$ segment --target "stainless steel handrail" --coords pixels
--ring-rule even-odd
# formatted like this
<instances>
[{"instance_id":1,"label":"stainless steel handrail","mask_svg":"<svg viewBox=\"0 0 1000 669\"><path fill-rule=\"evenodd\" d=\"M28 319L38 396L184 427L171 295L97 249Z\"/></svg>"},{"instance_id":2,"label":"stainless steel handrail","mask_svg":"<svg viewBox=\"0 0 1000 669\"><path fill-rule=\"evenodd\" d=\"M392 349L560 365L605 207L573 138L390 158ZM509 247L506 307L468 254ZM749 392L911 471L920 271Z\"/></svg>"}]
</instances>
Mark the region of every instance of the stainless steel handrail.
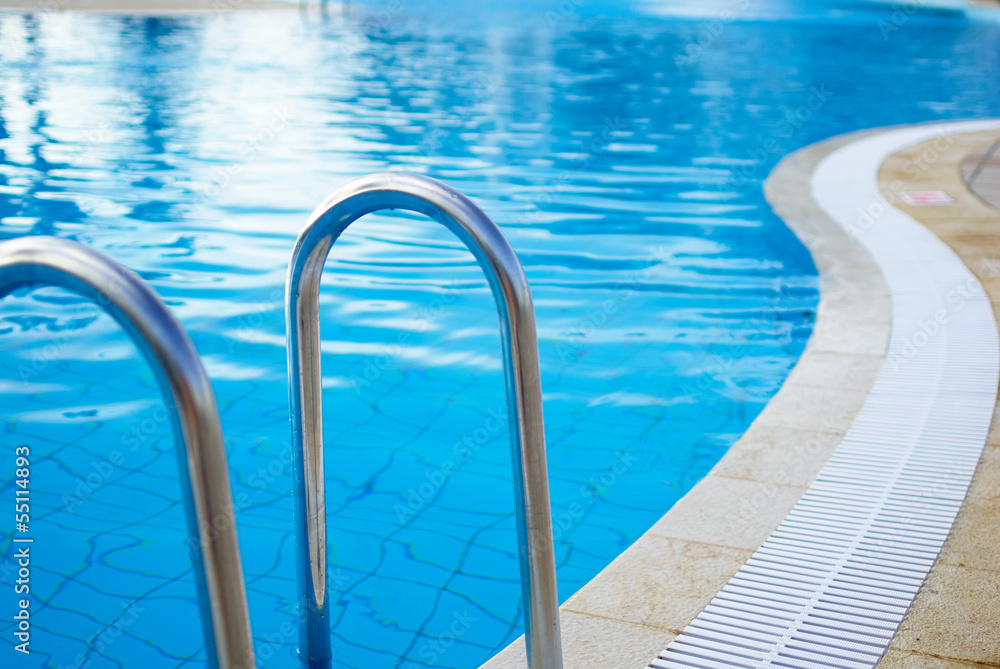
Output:
<instances>
[{"instance_id":1,"label":"stainless steel handrail","mask_svg":"<svg viewBox=\"0 0 1000 669\"><path fill-rule=\"evenodd\" d=\"M225 669L254 669L255 661L222 432L213 390L190 338L156 294L137 275L102 254L76 242L52 237L23 237L0 243L0 298L20 287L46 285L63 287L97 302L123 327L155 371L171 418L177 449L182 492L191 542L194 570L210 667Z\"/></svg>"},{"instance_id":2,"label":"stainless steel handrail","mask_svg":"<svg viewBox=\"0 0 1000 669\"><path fill-rule=\"evenodd\" d=\"M402 209L422 213L444 224L464 242L485 272L499 311L509 416L513 419L510 430L522 585L525 608L526 647L529 669L562 669L555 566L549 498L535 320L529 286L517 256L497 225L475 204L459 192L429 177L399 173L380 173L358 179L335 191L314 211L295 243L286 283L286 318L292 430L300 617L305 616L300 632L300 656L313 669L328 667L331 661L329 598L326 559L326 524L322 422L320 338L318 307L320 279L327 256L337 238L353 222L367 213L388 209Z\"/></svg>"}]
</instances>

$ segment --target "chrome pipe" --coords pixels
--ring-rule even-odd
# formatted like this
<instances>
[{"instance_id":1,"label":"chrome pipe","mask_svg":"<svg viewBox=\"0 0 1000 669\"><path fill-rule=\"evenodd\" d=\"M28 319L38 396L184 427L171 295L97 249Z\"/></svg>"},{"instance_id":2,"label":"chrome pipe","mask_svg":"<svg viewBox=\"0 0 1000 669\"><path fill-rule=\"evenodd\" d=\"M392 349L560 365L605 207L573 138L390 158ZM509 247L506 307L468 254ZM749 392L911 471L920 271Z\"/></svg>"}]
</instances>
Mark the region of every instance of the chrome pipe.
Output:
<instances>
[{"instance_id":1,"label":"chrome pipe","mask_svg":"<svg viewBox=\"0 0 1000 669\"><path fill-rule=\"evenodd\" d=\"M170 416L176 442L180 478L209 665L214 669L254 669L255 663L223 436L213 391L197 352L188 335L154 291L134 273L99 252L72 241L50 237L22 237L0 243L0 298L20 287L48 285L62 287L95 301L124 328L155 372Z\"/></svg>"},{"instance_id":2,"label":"chrome pipe","mask_svg":"<svg viewBox=\"0 0 1000 669\"><path fill-rule=\"evenodd\" d=\"M325 669L331 662L322 417L320 330L318 310L319 284L326 259L335 241L351 223L368 213L388 209L401 209L421 213L444 224L463 241L485 272L499 310L514 477L513 482L525 617L525 640L529 669L562 669L555 565L547 473L536 330L530 290L520 262L498 226L470 199L439 181L416 174L380 173L358 179L335 191L312 214L294 247L286 282L286 321L292 433L297 549L300 628L300 657L312 669Z\"/></svg>"}]
</instances>

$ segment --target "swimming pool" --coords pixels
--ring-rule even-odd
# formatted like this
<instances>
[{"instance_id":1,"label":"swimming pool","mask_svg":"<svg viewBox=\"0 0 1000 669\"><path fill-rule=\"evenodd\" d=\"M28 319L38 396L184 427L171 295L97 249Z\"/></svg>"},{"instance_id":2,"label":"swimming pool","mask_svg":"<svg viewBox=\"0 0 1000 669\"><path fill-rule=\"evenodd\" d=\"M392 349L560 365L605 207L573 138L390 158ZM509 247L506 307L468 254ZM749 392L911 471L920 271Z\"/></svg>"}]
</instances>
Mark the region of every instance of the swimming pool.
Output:
<instances>
[{"instance_id":1,"label":"swimming pool","mask_svg":"<svg viewBox=\"0 0 1000 669\"><path fill-rule=\"evenodd\" d=\"M0 235L56 234L84 241L138 270L165 299L191 333L214 383L228 445L251 615L260 667L294 665L294 578L282 291L291 246L309 211L332 189L368 171L402 169L430 174L469 194L502 226L525 265L537 311L561 600L566 598L631 543L710 468L778 388L805 344L818 296L815 270L806 251L766 207L759 185L784 152L843 131L892 123L989 115L1000 98L1000 28L943 11L908 13L897 27L890 7L833 3L809 15L783 4L757 22L731 22L710 11L680 20L652 5L614 8L584 2L510 8L491 19L442 1L418 11L391 3L353 6L351 15L256 14L162 19L63 15L0 17ZM440 225L403 215L372 217L350 228L329 262L321 298L335 667L475 667L520 634L519 590L496 316L486 283L470 255ZM172 441L153 378L110 318L64 292L39 290L0 305L5 442L34 449L34 655L27 661L12 652L9 621L4 617L4 652L16 666L201 666L204 662ZM12 552L4 527L5 568ZM1 491L12 495L12 468Z\"/></svg>"}]
</instances>

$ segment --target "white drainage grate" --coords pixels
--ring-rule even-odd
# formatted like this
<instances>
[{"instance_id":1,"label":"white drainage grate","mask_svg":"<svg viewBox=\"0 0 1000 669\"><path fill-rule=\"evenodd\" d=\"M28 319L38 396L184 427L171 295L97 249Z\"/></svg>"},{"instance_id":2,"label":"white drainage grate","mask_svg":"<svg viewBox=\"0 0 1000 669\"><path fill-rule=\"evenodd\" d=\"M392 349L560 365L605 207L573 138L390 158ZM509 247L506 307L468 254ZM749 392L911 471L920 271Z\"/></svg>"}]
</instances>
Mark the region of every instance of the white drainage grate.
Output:
<instances>
[{"instance_id":1,"label":"white drainage grate","mask_svg":"<svg viewBox=\"0 0 1000 669\"><path fill-rule=\"evenodd\" d=\"M980 284L954 253L923 226L889 205L878 195L877 170L885 158L906 146L947 134L999 127L994 121L922 126L879 134L840 148L820 163L813 176L813 195L822 208L867 248L884 275L892 295L893 318L888 355L867 401L827 465L787 518L691 624L650 666L663 669L789 667L799 669L870 669L880 661L942 547L962 503L986 439L997 394L998 372L998 337L990 303Z\"/></svg>"}]
</instances>

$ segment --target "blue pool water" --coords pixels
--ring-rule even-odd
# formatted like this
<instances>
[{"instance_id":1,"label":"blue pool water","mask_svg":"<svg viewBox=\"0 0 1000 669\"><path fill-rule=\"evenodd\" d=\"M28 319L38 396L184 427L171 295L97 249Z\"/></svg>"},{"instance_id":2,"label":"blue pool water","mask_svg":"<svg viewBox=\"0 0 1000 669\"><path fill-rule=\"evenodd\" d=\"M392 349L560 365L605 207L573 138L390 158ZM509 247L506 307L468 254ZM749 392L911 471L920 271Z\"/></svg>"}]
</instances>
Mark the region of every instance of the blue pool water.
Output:
<instances>
[{"instance_id":1,"label":"blue pool water","mask_svg":"<svg viewBox=\"0 0 1000 669\"><path fill-rule=\"evenodd\" d=\"M189 330L213 380L228 445L253 630L260 667L294 667L294 571L282 289L291 246L308 213L328 192L358 175L394 168L431 174L466 192L497 220L517 250L533 288L537 314L561 600L567 598L631 543L713 466L775 392L805 346L818 298L817 274L807 253L762 200L761 183L782 154L834 134L877 125L995 115L1000 96L1000 26L942 10L907 12L872 3L765 3L750 22L719 18L747 3L700 4L697 14L679 3L519 2L493 13L444 0L422 3L351 4L350 14L317 12L162 18L58 15L0 16L0 237L53 234L83 241L137 270L159 292ZM522 633L497 318L486 284L471 256L443 227L411 215L369 216L346 233L328 264L321 299L334 649L337 667L475 667ZM63 292L42 288L0 302L0 389L5 449L27 444L32 452L32 656L13 652L13 521L0 523L2 667L197 667L205 664L170 431L152 376L130 343L96 307ZM0 475L0 499L14 497L12 454Z\"/></svg>"}]
</instances>

